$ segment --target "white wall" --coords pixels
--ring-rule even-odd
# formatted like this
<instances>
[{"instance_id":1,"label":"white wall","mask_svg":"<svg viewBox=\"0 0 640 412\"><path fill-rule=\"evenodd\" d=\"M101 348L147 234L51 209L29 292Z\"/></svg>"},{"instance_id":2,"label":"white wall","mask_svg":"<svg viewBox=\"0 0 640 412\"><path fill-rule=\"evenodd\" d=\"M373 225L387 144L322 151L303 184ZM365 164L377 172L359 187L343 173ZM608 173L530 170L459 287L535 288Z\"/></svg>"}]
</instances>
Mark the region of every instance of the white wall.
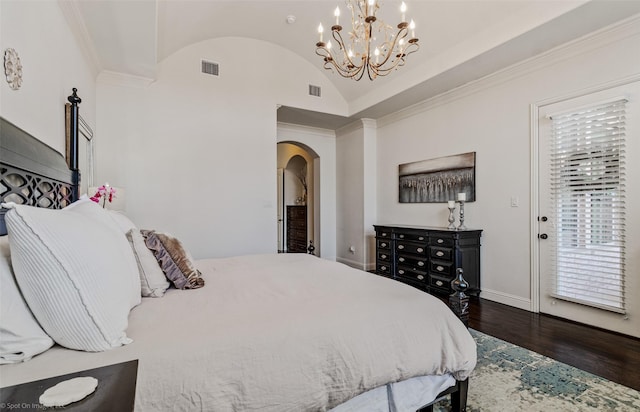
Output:
<instances>
[{"instance_id":1,"label":"white wall","mask_svg":"<svg viewBox=\"0 0 640 412\"><path fill-rule=\"evenodd\" d=\"M65 153L64 105L75 86L83 101L80 106L80 113L91 125L95 125L95 76L92 68L84 57L78 44L57 2L53 1L21 1L1 0L0 5L0 49L14 48L20 57L23 68L23 82L20 90L12 90L5 80L4 71L0 83L0 115L61 153Z\"/></svg>"},{"instance_id":2,"label":"white wall","mask_svg":"<svg viewBox=\"0 0 640 412\"><path fill-rule=\"evenodd\" d=\"M388 117L378 120L378 222L383 223L447 226L446 204L398 204L398 164L473 151L477 152L476 167L476 202L465 205L465 222L468 227L482 229L482 297L528 309L532 306L530 265L531 233L530 227L531 184L531 143L530 104L569 94L640 73L640 22L636 21L606 30L594 37L579 41ZM640 255L633 253L627 256L627 267L632 278L637 279ZM627 240L631 246L640 236L638 226L631 225ZM511 197L519 198L520 207L511 207ZM639 304L631 303L636 315L640 314ZM629 159L639 158L640 153L627 153ZM636 195L630 205L638 204L640 200ZM628 287L636 287L640 282L634 281ZM637 211L630 215L637 219Z\"/></svg>"},{"instance_id":3,"label":"white wall","mask_svg":"<svg viewBox=\"0 0 640 412\"><path fill-rule=\"evenodd\" d=\"M375 267L367 263L375 260L374 243L374 235L373 225L376 221L376 122L370 119L363 119L346 126L337 131L337 172L338 178L336 187L337 193L337 260L341 262L360 269L369 270Z\"/></svg>"},{"instance_id":4,"label":"white wall","mask_svg":"<svg viewBox=\"0 0 640 412\"><path fill-rule=\"evenodd\" d=\"M254 253L268 253L277 251L276 186L276 111L278 104L317 110L346 110L346 104L322 73L305 60L278 46L261 41L242 38L217 38L191 45L170 56L159 65L157 81L148 84L110 74L100 75L98 82L98 126L102 137L97 146L98 181L104 180L127 190L127 214L141 227L167 231L181 239L196 258L215 257ZM199 73L201 58L220 63L220 77ZM322 86L326 91L322 100L308 95L309 82Z\"/></svg>"},{"instance_id":5,"label":"white wall","mask_svg":"<svg viewBox=\"0 0 640 412\"><path fill-rule=\"evenodd\" d=\"M336 184L337 200L337 260L350 266L362 268L365 254L362 234L364 230L363 223L364 209L363 209L364 183L363 163L364 165L363 136L362 126L359 122L338 134L336 148L337 170L337 180ZM354 248L354 252L350 252L350 248Z\"/></svg>"}]
</instances>

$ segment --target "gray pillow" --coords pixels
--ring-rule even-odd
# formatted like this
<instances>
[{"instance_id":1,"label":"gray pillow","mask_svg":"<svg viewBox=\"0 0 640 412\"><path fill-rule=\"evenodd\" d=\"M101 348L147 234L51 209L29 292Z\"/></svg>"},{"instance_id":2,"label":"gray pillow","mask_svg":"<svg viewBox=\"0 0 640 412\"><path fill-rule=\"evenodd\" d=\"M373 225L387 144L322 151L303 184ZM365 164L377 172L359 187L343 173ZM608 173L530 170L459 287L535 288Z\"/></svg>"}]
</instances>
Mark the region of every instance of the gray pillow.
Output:
<instances>
[{"instance_id":1,"label":"gray pillow","mask_svg":"<svg viewBox=\"0 0 640 412\"><path fill-rule=\"evenodd\" d=\"M165 233L161 233L150 230L140 230L145 240L146 246L152 251L162 270L166 276L174 285L177 289L195 289L204 286L204 279L201 278L201 272L196 268L190 255L184 248L180 241L174 237Z\"/></svg>"}]
</instances>

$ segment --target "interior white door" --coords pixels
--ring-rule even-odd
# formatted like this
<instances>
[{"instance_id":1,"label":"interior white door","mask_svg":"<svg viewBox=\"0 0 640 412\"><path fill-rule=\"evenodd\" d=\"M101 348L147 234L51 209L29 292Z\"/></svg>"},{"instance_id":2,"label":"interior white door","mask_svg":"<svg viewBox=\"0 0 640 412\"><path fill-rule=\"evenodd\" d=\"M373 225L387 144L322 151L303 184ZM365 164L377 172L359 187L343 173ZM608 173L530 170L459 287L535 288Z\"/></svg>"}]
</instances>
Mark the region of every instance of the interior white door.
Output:
<instances>
[{"instance_id":1,"label":"interior white door","mask_svg":"<svg viewBox=\"0 0 640 412\"><path fill-rule=\"evenodd\" d=\"M284 252L285 248L284 243L284 181L284 168L277 168L277 214L278 252L280 253Z\"/></svg>"},{"instance_id":2,"label":"interior white door","mask_svg":"<svg viewBox=\"0 0 640 412\"><path fill-rule=\"evenodd\" d=\"M639 239L640 208L630 206L637 203L640 195L637 182L640 177L636 159L640 152L639 136L640 128L640 81L540 107L538 122L538 169L539 173L538 204L539 212L538 223L540 286L540 312L635 336L640 336L640 324L636 318L640 313L639 249L636 245ZM627 168L622 171L623 177L614 191L610 182L601 188L590 189L594 181L609 180L610 175L608 153L599 146L583 142L580 131L576 132L573 125L563 126L558 124L564 116L602 104L623 99L626 116L623 120L626 146L614 156L622 159ZM621 289L622 307L613 308L604 295L614 295L618 285ZM580 140L578 149L571 143L558 145L558 135L566 135L565 127L570 127L568 140ZM624 226L614 221L620 209L624 219ZM607 148L615 138L599 138ZM597 152L601 155L585 160L585 153L590 156ZM555 137L553 130L553 118L556 118ZM622 277L615 275L617 264Z\"/></svg>"}]
</instances>

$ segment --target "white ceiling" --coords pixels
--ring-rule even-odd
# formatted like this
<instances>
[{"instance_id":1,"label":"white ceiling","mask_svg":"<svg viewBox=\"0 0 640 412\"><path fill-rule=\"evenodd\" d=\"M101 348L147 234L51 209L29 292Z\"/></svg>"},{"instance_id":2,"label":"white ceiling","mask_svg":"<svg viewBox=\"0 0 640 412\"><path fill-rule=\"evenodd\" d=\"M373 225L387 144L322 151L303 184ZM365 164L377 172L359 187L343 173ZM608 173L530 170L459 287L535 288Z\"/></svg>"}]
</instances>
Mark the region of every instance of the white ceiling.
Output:
<instances>
[{"instance_id":1,"label":"white ceiling","mask_svg":"<svg viewBox=\"0 0 640 412\"><path fill-rule=\"evenodd\" d=\"M336 86L349 104L349 117L325 116L299 109L283 108L279 110L279 120L312 126L339 127L354 118L377 118L478 78L615 22L640 12L640 0L405 0L408 6L407 17L416 21L416 35L420 40L420 50L409 56L406 65L387 77L356 82L322 69L322 59L315 54L318 23L328 28L333 22L333 11L338 4L346 12L343 0L73 0L83 24L89 45L97 57L99 68L154 79L157 62L186 46L212 37L239 36L269 41L290 50L317 66ZM381 18L393 25L399 22L399 0L382 1ZM287 24L287 16L295 16L295 23Z\"/></svg>"}]
</instances>

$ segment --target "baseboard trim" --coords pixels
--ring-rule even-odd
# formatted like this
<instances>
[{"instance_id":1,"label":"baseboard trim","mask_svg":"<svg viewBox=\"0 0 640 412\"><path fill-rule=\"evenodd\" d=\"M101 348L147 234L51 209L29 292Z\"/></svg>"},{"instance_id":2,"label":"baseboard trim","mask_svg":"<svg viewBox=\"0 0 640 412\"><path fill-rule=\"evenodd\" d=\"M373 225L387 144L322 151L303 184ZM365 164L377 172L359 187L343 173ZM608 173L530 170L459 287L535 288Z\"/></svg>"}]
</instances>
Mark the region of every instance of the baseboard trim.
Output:
<instances>
[{"instance_id":1,"label":"baseboard trim","mask_svg":"<svg viewBox=\"0 0 640 412\"><path fill-rule=\"evenodd\" d=\"M337 257L336 260L337 262L345 264L356 269L362 270L366 270L366 266L364 265L360 262L355 261L341 257Z\"/></svg>"},{"instance_id":2,"label":"baseboard trim","mask_svg":"<svg viewBox=\"0 0 640 412\"><path fill-rule=\"evenodd\" d=\"M504 293L493 290L483 288L480 295L481 298L525 310L532 311L531 305L532 303L530 299L526 299L519 296Z\"/></svg>"}]
</instances>

